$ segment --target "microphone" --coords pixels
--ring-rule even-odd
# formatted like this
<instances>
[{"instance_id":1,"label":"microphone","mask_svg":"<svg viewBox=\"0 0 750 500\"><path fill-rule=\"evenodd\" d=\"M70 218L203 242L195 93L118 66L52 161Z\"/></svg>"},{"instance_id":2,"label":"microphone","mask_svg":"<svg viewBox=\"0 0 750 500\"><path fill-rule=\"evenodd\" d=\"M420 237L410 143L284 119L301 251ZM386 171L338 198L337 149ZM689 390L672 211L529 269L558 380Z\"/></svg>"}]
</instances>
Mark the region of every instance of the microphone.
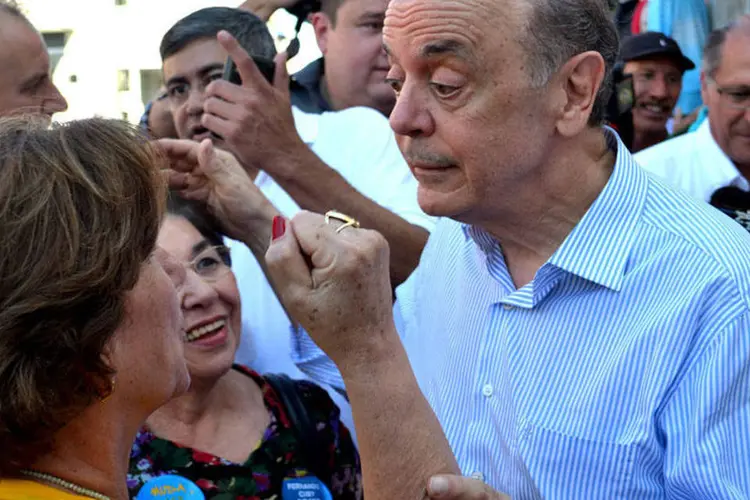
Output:
<instances>
[{"instance_id":1,"label":"microphone","mask_svg":"<svg viewBox=\"0 0 750 500\"><path fill-rule=\"evenodd\" d=\"M746 230L750 231L750 192L745 191L736 187L730 186L717 189L712 195L710 199L710 204L724 213L743 226Z\"/></svg>"}]
</instances>

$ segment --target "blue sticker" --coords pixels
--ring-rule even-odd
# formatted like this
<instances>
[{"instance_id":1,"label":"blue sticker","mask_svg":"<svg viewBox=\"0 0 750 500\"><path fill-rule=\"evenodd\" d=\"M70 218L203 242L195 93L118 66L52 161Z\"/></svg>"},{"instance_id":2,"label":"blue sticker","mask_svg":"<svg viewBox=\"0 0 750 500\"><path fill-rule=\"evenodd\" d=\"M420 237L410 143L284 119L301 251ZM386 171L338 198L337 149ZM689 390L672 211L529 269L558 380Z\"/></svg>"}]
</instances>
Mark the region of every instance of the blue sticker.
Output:
<instances>
[{"instance_id":1,"label":"blue sticker","mask_svg":"<svg viewBox=\"0 0 750 500\"><path fill-rule=\"evenodd\" d=\"M300 478L284 479L282 486L282 500L332 500L332 495L324 483L314 476L309 476Z\"/></svg>"},{"instance_id":2,"label":"blue sticker","mask_svg":"<svg viewBox=\"0 0 750 500\"><path fill-rule=\"evenodd\" d=\"M136 497L136 500L151 500L155 499L166 500L205 500L205 496L198 486L190 480L174 475L164 475L152 479L145 483Z\"/></svg>"}]
</instances>

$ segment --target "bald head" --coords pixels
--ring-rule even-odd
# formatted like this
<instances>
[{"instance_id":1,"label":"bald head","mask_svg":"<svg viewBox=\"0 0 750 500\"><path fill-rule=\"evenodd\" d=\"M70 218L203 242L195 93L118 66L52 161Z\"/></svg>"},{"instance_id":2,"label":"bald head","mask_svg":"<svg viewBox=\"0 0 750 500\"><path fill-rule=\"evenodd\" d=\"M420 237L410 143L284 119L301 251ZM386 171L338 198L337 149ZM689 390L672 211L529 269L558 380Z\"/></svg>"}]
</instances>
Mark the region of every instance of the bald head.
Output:
<instances>
[{"instance_id":1,"label":"bald head","mask_svg":"<svg viewBox=\"0 0 750 500\"><path fill-rule=\"evenodd\" d=\"M26 20L26 18L15 1L9 0L0 0L0 15L5 14L9 15Z\"/></svg>"},{"instance_id":2,"label":"bald head","mask_svg":"<svg viewBox=\"0 0 750 500\"><path fill-rule=\"evenodd\" d=\"M704 49L703 64L702 69L709 77L714 77L721 63L722 50L727 38L731 36L750 37L750 14L742 16L737 20L731 24L713 31L708 38Z\"/></svg>"}]
</instances>

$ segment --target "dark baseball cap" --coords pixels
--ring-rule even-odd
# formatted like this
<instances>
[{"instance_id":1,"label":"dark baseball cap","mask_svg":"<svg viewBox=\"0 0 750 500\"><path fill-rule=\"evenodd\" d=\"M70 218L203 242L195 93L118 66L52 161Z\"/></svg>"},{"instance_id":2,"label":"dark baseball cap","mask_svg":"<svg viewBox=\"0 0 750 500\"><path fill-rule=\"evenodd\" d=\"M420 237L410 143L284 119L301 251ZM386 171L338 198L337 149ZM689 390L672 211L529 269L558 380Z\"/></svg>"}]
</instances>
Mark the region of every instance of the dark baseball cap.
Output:
<instances>
[{"instance_id":1,"label":"dark baseball cap","mask_svg":"<svg viewBox=\"0 0 750 500\"><path fill-rule=\"evenodd\" d=\"M680 68L683 72L689 70L695 69L695 64L683 54L679 46L676 41L660 32L648 32L632 36L624 40L621 46L620 53L620 59L624 62L654 58L655 57L662 57L673 60Z\"/></svg>"}]
</instances>

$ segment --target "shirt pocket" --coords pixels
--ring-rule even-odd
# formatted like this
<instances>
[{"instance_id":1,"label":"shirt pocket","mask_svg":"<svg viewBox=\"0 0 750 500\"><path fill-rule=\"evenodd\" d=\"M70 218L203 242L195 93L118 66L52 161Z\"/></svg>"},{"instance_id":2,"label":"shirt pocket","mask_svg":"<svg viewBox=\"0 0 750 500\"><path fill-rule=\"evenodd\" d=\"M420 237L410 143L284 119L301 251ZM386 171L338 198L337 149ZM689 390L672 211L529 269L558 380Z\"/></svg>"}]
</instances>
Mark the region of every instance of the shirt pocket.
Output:
<instances>
[{"instance_id":1,"label":"shirt pocket","mask_svg":"<svg viewBox=\"0 0 750 500\"><path fill-rule=\"evenodd\" d=\"M605 499L628 498L628 492L635 465L637 444L622 444L581 438L550 430L529 423L523 428L519 441L519 452L535 484L533 490L541 493L544 499ZM529 496L522 494L518 498L534 498L533 494Z\"/></svg>"}]
</instances>

